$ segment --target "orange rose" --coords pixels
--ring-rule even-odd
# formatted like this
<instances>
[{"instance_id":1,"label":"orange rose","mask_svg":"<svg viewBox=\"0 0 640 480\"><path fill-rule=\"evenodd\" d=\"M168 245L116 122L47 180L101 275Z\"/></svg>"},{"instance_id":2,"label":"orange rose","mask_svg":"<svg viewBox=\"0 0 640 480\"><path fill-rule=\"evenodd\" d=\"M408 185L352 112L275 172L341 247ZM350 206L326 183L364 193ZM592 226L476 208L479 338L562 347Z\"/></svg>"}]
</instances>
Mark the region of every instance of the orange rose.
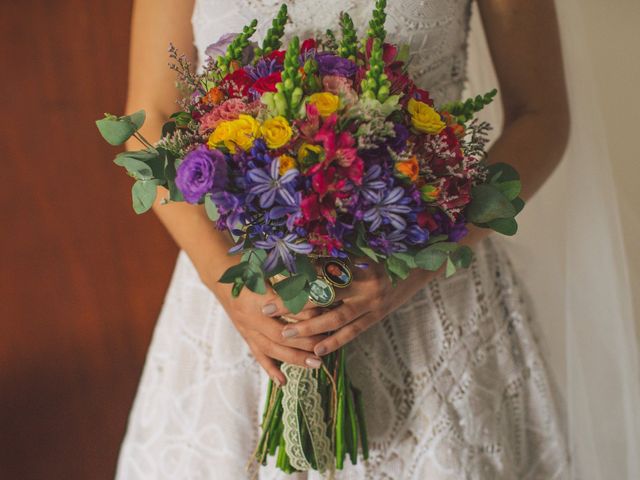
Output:
<instances>
[{"instance_id":1,"label":"orange rose","mask_svg":"<svg viewBox=\"0 0 640 480\"><path fill-rule=\"evenodd\" d=\"M408 179L412 182L414 182L418 179L419 171L419 166L418 161L415 155L408 160L402 161L396 163L396 169L400 174Z\"/></svg>"}]
</instances>

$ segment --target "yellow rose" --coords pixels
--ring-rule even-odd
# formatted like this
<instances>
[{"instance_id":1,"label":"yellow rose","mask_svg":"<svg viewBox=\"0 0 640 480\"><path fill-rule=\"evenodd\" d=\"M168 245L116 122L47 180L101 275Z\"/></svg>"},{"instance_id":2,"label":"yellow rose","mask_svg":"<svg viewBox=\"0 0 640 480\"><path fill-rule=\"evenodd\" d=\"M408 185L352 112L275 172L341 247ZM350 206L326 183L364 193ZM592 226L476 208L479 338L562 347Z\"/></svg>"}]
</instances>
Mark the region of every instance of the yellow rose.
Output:
<instances>
[{"instance_id":1,"label":"yellow rose","mask_svg":"<svg viewBox=\"0 0 640 480\"><path fill-rule=\"evenodd\" d=\"M315 104L321 117L326 118L338 109L340 100L338 96L332 93L326 92L312 94L309 98L309 103Z\"/></svg>"},{"instance_id":2,"label":"yellow rose","mask_svg":"<svg viewBox=\"0 0 640 480\"><path fill-rule=\"evenodd\" d=\"M276 149L282 147L288 143L292 136L292 130L287 120L281 116L277 116L267 120L260 126L260 131L269 149Z\"/></svg>"},{"instance_id":3,"label":"yellow rose","mask_svg":"<svg viewBox=\"0 0 640 480\"><path fill-rule=\"evenodd\" d=\"M231 150L229 147L230 139L232 139L234 133L234 129L232 127L232 121L223 121L218 124L215 129L209 137L207 144L210 149L214 149L219 146L219 144L223 143ZM233 147L233 151L235 151L235 145L230 145Z\"/></svg>"},{"instance_id":4,"label":"yellow rose","mask_svg":"<svg viewBox=\"0 0 640 480\"><path fill-rule=\"evenodd\" d=\"M280 162L279 167L279 172L281 176L287 171L297 167L296 159L289 155L283 154L278 157Z\"/></svg>"},{"instance_id":5,"label":"yellow rose","mask_svg":"<svg viewBox=\"0 0 640 480\"><path fill-rule=\"evenodd\" d=\"M318 145L315 145L307 143L303 143L299 148L297 157L299 162L304 165L305 159L311 154L315 154L319 157L322 151L322 147Z\"/></svg>"},{"instance_id":6,"label":"yellow rose","mask_svg":"<svg viewBox=\"0 0 640 480\"><path fill-rule=\"evenodd\" d=\"M244 150L250 149L255 139L259 137L260 131L260 126L254 117L244 114L240 114L238 119L232 121L231 127L233 130L233 136L231 140L239 147ZM236 152L234 148L232 152Z\"/></svg>"},{"instance_id":7,"label":"yellow rose","mask_svg":"<svg viewBox=\"0 0 640 480\"><path fill-rule=\"evenodd\" d=\"M413 127L420 132L431 134L439 134L444 129L446 125L442 120L439 113L429 105L413 98L410 98L407 109L411 116L411 122Z\"/></svg>"}]
</instances>

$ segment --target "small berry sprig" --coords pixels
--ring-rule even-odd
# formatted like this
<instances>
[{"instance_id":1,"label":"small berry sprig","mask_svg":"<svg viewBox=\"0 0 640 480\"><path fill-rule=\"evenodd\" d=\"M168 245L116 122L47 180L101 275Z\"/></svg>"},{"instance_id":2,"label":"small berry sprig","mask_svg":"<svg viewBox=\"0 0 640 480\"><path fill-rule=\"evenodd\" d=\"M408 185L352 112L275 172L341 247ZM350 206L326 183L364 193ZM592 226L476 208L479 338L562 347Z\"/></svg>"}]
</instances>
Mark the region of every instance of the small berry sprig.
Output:
<instances>
[{"instance_id":1,"label":"small berry sprig","mask_svg":"<svg viewBox=\"0 0 640 480\"><path fill-rule=\"evenodd\" d=\"M257 21L255 18L250 24L243 27L243 31L232 41L228 47L225 55L218 58L218 65L224 74L229 72L231 63L235 61L240 62L243 50L249 45L249 40L256 30L257 25Z\"/></svg>"},{"instance_id":2,"label":"small berry sprig","mask_svg":"<svg viewBox=\"0 0 640 480\"><path fill-rule=\"evenodd\" d=\"M284 29L289 17L288 16L287 4L282 4L276 16L272 21L272 25L268 30L263 41L261 48L256 49L256 56L258 57L267 55L280 48L282 44L281 39L284 33Z\"/></svg>"},{"instance_id":3,"label":"small berry sprig","mask_svg":"<svg viewBox=\"0 0 640 480\"><path fill-rule=\"evenodd\" d=\"M284 65L281 77L281 81L276 86L277 91L274 95L275 105L280 114L289 119L295 118L303 97L302 82L302 75L300 71L300 61L299 63L300 47L299 38L295 35L290 42L287 49L284 60Z\"/></svg>"},{"instance_id":4,"label":"small berry sprig","mask_svg":"<svg viewBox=\"0 0 640 480\"><path fill-rule=\"evenodd\" d=\"M362 94L365 98L376 99L382 103L389 97L391 84L387 76L384 72L384 62L382 57L383 53L382 41L376 37L373 41L369 63L369 68L364 79L362 80L361 85Z\"/></svg>"},{"instance_id":5,"label":"small berry sprig","mask_svg":"<svg viewBox=\"0 0 640 480\"><path fill-rule=\"evenodd\" d=\"M355 61L357 53L357 46L358 44L357 33L354 26L353 21L349 15L345 12L343 12L340 17L340 25L342 33L342 38L338 50L338 54L342 57Z\"/></svg>"}]
</instances>

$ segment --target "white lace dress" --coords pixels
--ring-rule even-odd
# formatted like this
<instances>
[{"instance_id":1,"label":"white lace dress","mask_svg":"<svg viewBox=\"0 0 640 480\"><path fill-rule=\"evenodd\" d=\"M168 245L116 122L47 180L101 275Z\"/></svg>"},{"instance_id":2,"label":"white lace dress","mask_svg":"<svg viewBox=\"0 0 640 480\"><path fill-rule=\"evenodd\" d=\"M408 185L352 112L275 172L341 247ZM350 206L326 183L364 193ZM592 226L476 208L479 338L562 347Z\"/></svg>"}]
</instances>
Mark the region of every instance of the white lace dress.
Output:
<instances>
[{"instance_id":1,"label":"white lace dress","mask_svg":"<svg viewBox=\"0 0 640 480\"><path fill-rule=\"evenodd\" d=\"M364 393L371 449L370 460L336 473L338 479L444 480L449 479L555 479L568 477L568 455L555 393L537 345L533 323L519 284L503 251L488 239L476 247L476 259L470 269L430 283L406 305L350 343L348 361L352 380ZM266 378L216 299L202 283L187 256L181 252L154 335L119 460L117 478L121 480L235 480L255 477L255 465L246 468L258 438L258 426ZM460 97L465 79L466 46L471 0L390 0L387 25L389 40L411 43L413 73L439 103ZM273 0L198 0L193 15L194 34L199 53L225 32L238 32L251 18L272 19L281 2ZM374 1L289 0L289 12L300 37L335 26L340 10L348 11L363 32ZM320 478L316 473L288 476L270 467L260 468L259 479ZM265 22L258 31L259 39L269 24Z\"/></svg>"}]
</instances>

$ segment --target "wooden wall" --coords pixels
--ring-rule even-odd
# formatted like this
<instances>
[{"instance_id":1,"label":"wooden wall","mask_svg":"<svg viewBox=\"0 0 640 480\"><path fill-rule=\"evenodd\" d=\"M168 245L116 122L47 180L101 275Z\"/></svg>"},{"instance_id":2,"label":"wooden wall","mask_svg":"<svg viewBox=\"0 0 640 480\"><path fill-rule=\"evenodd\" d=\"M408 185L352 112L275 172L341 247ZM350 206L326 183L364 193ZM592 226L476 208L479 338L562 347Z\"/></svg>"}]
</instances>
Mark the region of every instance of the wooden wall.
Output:
<instances>
[{"instance_id":1,"label":"wooden wall","mask_svg":"<svg viewBox=\"0 0 640 480\"><path fill-rule=\"evenodd\" d=\"M130 208L130 181L111 161L117 150L103 143L93 123L104 111L120 113L124 107L129 26L130 0L24 0L0 2L0 47L3 71L0 83L0 393L0 478L25 480L38 479L113 479L116 458L151 334L173 266L176 249L152 213L137 217Z\"/></svg>"}]
</instances>

